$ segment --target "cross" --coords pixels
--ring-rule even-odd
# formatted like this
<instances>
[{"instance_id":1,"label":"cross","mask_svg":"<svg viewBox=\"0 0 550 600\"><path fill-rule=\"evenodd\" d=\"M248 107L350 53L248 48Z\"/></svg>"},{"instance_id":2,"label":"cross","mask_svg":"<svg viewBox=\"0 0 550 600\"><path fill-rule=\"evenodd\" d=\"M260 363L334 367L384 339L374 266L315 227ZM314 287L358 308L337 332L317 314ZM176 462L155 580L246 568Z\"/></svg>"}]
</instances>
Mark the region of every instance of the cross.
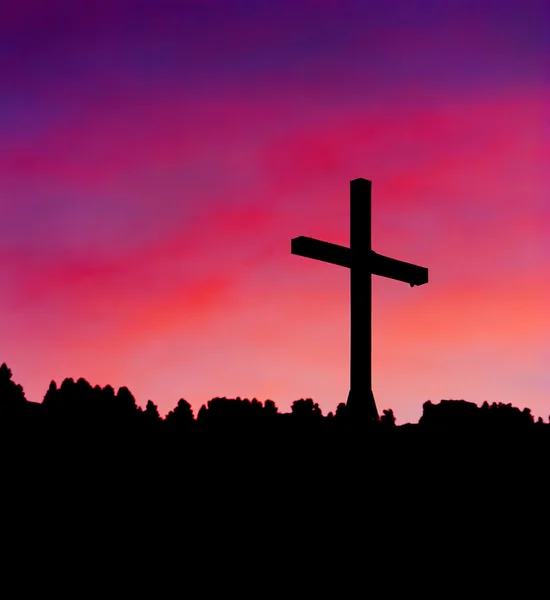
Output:
<instances>
[{"instance_id":1,"label":"cross","mask_svg":"<svg viewBox=\"0 0 550 600\"><path fill-rule=\"evenodd\" d=\"M381 255L373 251L371 247L371 181L359 178L350 182L350 246L346 247L303 236L291 239L291 253L344 267L350 268L350 389L346 406L351 414L377 420L378 414L372 390L372 274L408 283L412 286L428 283L428 269Z\"/></svg>"}]
</instances>

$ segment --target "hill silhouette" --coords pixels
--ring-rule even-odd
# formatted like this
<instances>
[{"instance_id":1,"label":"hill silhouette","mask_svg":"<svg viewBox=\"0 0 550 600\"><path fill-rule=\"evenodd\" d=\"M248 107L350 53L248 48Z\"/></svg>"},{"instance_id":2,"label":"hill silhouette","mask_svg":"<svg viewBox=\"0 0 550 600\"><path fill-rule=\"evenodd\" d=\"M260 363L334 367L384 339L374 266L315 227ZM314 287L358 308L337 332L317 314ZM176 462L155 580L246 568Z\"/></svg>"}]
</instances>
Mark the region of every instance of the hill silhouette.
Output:
<instances>
[{"instance_id":1,"label":"hill silhouette","mask_svg":"<svg viewBox=\"0 0 550 600\"><path fill-rule=\"evenodd\" d=\"M182 544L194 554L221 548L230 556L238 545L243 560L255 561L257 554L272 556L280 546L287 560L304 567L298 576L307 579L307 568L323 573L327 559L333 569L342 559L347 570L350 548L365 539L380 553L390 552L392 559L411 544L429 544L423 555L437 561L440 553L456 551L456 545L491 536L491 545L505 532L506 544L533 525L546 519L546 472L550 455L550 425L532 416L531 411L500 403L478 405L462 400L426 401L419 423L397 426L392 409L385 409L378 421L358 421L343 402L325 416L311 397L295 400L289 413L281 413L272 400L213 398L196 413L183 397L163 419L151 399L142 410L127 387L93 386L84 379L65 379L59 386L52 380L41 403L27 402L22 386L14 382L6 364L0 366L0 445L3 459L4 525L15 526L17 539L64 539L68 548L89 554L91 544L100 544L101 552L108 553L115 533L126 553L139 548L148 561L154 548Z\"/></svg>"}]
</instances>

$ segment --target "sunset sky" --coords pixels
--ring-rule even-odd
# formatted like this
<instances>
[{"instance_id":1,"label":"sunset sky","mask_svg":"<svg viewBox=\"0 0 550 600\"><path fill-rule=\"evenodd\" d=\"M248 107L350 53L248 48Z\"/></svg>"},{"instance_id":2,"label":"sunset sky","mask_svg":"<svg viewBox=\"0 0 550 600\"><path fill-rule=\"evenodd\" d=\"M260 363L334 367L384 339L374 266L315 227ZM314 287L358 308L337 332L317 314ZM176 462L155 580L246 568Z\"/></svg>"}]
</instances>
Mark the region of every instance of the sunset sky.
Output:
<instances>
[{"instance_id":1,"label":"sunset sky","mask_svg":"<svg viewBox=\"0 0 550 600\"><path fill-rule=\"evenodd\" d=\"M349 242L349 181L359 177L373 180L372 238L375 251L429 268L430 282L421 288L377 277L373 281L373 387L378 409L393 408L399 423L419 420L423 402L452 398L477 402L510 402L548 420L550 407L550 4L545 0L363 0L193 1L133 0L23 0L2 5L0 20L0 363L6 362L29 400L41 401L51 380L84 377L93 385L128 386L142 407L151 398L164 416L182 396L197 409L214 396L270 398L285 412L295 399L312 397L326 413L348 397L349 381L349 270L291 255L290 238L305 235L345 245Z\"/></svg>"}]
</instances>

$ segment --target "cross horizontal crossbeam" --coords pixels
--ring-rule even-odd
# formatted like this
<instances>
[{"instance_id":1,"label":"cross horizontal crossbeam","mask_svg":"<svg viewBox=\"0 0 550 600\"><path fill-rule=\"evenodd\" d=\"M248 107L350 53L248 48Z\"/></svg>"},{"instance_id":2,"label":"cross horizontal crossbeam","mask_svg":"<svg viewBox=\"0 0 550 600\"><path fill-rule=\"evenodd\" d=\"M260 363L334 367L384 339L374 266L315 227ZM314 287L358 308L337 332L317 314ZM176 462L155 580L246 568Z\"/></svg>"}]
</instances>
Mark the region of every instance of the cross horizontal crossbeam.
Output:
<instances>
[{"instance_id":1,"label":"cross horizontal crossbeam","mask_svg":"<svg viewBox=\"0 0 550 600\"><path fill-rule=\"evenodd\" d=\"M412 286L416 286L428 283L428 269L423 267L381 255L371 250L370 255L370 274L381 276L408 283ZM351 252L350 248L304 236L291 239L291 253L344 267L351 268Z\"/></svg>"}]
</instances>

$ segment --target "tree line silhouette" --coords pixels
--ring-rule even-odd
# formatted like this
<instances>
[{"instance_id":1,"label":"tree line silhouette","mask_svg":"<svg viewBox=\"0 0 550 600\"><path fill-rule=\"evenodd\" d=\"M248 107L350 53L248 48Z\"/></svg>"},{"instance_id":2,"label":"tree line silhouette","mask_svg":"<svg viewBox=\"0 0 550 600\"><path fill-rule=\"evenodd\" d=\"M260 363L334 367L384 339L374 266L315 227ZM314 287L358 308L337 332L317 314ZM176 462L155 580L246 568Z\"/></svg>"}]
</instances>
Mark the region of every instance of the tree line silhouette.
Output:
<instances>
[{"instance_id":1,"label":"tree line silhouette","mask_svg":"<svg viewBox=\"0 0 550 600\"><path fill-rule=\"evenodd\" d=\"M240 432L275 428L310 431L316 429L327 431L341 427L352 427L356 425L348 415L345 403L340 403L334 412L323 415L321 408L310 398L295 400L292 404L290 413L280 413L274 402L268 399L263 403L257 399L216 397L201 406L195 417L191 404L181 397L173 409L163 418L152 400L148 400L144 409L138 406L134 397L127 387L120 387L116 393L112 386L93 386L84 379L65 378L59 387L52 380L41 404L26 400L23 388L12 380L12 372L4 362L0 367L0 417L4 424L11 420L28 420L37 423L41 421L78 429L101 429L120 433L134 429L143 431L179 434L198 432L232 430ZM529 408L522 409L500 402L484 402L480 408L475 403L462 400L442 400L437 404L426 401L417 427L426 431L473 430L523 429L535 426L548 426L541 417L535 420ZM378 421L359 425L370 427L370 431L387 431L397 427L393 409L385 409ZM401 427L410 428L412 423Z\"/></svg>"}]
</instances>

